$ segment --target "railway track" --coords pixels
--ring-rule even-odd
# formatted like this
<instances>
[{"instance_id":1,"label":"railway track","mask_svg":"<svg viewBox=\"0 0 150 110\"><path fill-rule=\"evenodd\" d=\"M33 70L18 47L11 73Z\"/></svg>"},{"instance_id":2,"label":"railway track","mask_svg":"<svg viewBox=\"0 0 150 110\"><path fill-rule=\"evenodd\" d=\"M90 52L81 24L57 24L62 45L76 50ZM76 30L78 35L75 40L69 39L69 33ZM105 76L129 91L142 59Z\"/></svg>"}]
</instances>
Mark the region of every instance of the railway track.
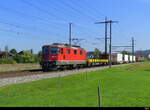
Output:
<instances>
[{"instance_id":1,"label":"railway track","mask_svg":"<svg viewBox=\"0 0 150 110\"><path fill-rule=\"evenodd\" d=\"M17 77L28 76L37 75L44 74L48 74L46 73L50 74L55 72L55 73L60 72L64 71L62 72L72 71L76 71L90 68L88 67L86 67L84 68L74 69L70 70L66 69L62 70L54 70L56 71L43 72L42 69L36 69L28 70L18 71L14 71L10 72L12 71L8 72L0 72L0 79L9 78ZM91 68L98 68L96 67L89 67ZM107 67L105 66L100 66L103 67ZM100 67L99 65L98 67Z\"/></svg>"},{"instance_id":2,"label":"railway track","mask_svg":"<svg viewBox=\"0 0 150 110\"><path fill-rule=\"evenodd\" d=\"M12 84L27 82L38 80L40 80L48 78L52 78L61 76L61 77L69 75L82 73L87 72L95 71L98 70L102 70L108 68L108 66L99 66L101 67L96 67L86 68L78 69L70 70L58 71L42 72L40 69L38 70L21 71L13 72L0 72L0 86L2 86ZM113 65L112 67L122 66L126 65L130 65L128 64L123 64L121 65Z\"/></svg>"}]
</instances>

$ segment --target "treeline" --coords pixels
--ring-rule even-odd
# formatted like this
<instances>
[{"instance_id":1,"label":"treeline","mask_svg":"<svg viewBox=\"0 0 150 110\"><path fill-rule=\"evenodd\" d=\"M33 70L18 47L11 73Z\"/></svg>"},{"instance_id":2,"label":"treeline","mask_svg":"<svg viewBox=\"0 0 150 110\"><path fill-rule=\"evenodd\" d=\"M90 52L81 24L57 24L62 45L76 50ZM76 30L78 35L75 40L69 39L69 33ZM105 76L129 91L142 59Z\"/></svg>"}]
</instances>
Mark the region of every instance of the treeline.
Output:
<instances>
[{"instance_id":1,"label":"treeline","mask_svg":"<svg viewBox=\"0 0 150 110\"><path fill-rule=\"evenodd\" d=\"M41 52L42 54L41 50L38 54L33 54L33 50L32 49L28 51L29 50L25 51L17 52L16 49L13 49L9 51L5 49L5 51L1 53L0 64L10 64L25 63L39 63L41 59Z\"/></svg>"}]
</instances>

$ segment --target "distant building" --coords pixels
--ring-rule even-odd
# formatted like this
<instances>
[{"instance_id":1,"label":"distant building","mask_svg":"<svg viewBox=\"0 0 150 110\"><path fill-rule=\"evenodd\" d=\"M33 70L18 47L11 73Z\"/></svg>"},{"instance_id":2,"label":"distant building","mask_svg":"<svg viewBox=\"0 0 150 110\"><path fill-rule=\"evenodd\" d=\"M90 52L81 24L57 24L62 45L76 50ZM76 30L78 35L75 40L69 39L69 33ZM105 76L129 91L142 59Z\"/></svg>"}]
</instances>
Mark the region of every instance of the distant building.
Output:
<instances>
[{"instance_id":1,"label":"distant building","mask_svg":"<svg viewBox=\"0 0 150 110\"><path fill-rule=\"evenodd\" d=\"M14 56L14 55L8 52L2 51L0 51L0 58L6 58Z\"/></svg>"}]
</instances>

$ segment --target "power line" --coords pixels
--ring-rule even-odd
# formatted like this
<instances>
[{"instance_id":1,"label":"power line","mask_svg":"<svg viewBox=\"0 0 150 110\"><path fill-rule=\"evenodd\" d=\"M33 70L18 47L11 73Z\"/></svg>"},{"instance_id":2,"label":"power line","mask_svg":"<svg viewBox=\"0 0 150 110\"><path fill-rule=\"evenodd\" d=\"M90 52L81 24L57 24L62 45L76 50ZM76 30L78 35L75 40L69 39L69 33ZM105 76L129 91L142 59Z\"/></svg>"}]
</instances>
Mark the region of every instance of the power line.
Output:
<instances>
[{"instance_id":1,"label":"power line","mask_svg":"<svg viewBox=\"0 0 150 110\"><path fill-rule=\"evenodd\" d=\"M61 10L62 11L63 10L65 12L71 11L69 12L69 16L76 17L77 18L81 17L81 14L77 12L74 9L71 8L71 6L68 6L68 5L64 4L65 1L63 1L62 3L60 3L61 1L59 1L59 3L55 1L55 2L53 2L53 6L56 6L57 5L57 8L59 6L60 7L60 10L59 11ZM49 4L52 4L52 1L50 1L48 0L47 2L48 2ZM61 4L63 4L62 6ZM66 15L65 13L64 15ZM78 14L78 16L76 14ZM72 16L73 14L74 16ZM64 5L65 5L65 6ZM56 8L56 7L55 7ZM67 8L67 9L66 8Z\"/></svg>"},{"instance_id":2,"label":"power line","mask_svg":"<svg viewBox=\"0 0 150 110\"><path fill-rule=\"evenodd\" d=\"M13 9L7 8L3 6L0 6L0 8L4 10L5 11L16 14L16 15L20 15L18 16L24 18L28 18L30 21L31 19L31 17L34 21L36 20L37 21L41 21L41 23L48 24L55 23L55 26L52 27L54 28L55 27L61 29L59 28L61 27L56 26L57 23L62 24L66 24L66 22L65 21L51 20L47 20L40 17L35 16L24 13L17 11ZM30 18L29 18L29 17L30 17Z\"/></svg>"},{"instance_id":3,"label":"power line","mask_svg":"<svg viewBox=\"0 0 150 110\"><path fill-rule=\"evenodd\" d=\"M8 25L12 27L19 28L17 29L30 30L31 29L35 31L36 28L31 27L27 27L16 24L2 21L0 19L0 24ZM48 33L49 34L51 32L47 31L38 29L38 31L44 31ZM54 35L61 36L59 33L53 33ZM19 32L19 31L15 33L25 34L25 33ZM26 35L32 35L31 33L29 34L30 33L27 34L27 32ZM7 30L8 31L10 32L10 30ZM15 31L14 30L14 32L15 32ZM52 35L52 32L51 33ZM34 34L34 36L35 36L35 35ZM37 36L37 35L36 34L36 36ZM6 30L5 30L5 31L6 31Z\"/></svg>"},{"instance_id":4,"label":"power line","mask_svg":"<svg viewBox=\"0 0 150 110\"><path fill-rule=\"evenodd\" d=\"M87 13L80 11L82 10L79 10L71 5L71 4L65 1L62 2L63 1L59 1L61 2L68 7L72 10L79 14L79 13L86 16L86 17L92 19L90 20L94 20L96 19L92 17L94 16L90 16L86 14Z\"/></svg>"},{"instance_id":5,"label":"power line","mask_svg":"<svg viewBox=\"0 0 150 110\"><path fill-rule=\"evenodd\" d=\"M98 15L102 14L100 15L103 15L100 17L105 17L106 16L103 12L98 9L97 10L95 6L92 7L92 2L90 5L91 7L89 8L93 10L93 12L94 12ZM86 0L82 0L87 4L90 4L86 2L88 1ZM95 1L94 0L94 2L95 2ZM96 12L97 12L98 13L96 13Z\"/></svg>"},{"instance_id":6,"label":"power line","mask_svg":"<svg viewBox=\"0 0 150 110\"><path fill-rule=\"evenodd\" d=\"M49 22L43 19L41 17L32 16L35 19L37 20L37 19L41 21L45 21L45 23L48 23ZM18 13L18 11L15 11L13 10L16 13L17 12L17 14L19 14L19 15L23 15L23 17L27 17L28 16L31 17L30 15L27 14L25 14L21 12L21 13L20 12ZM12 11L12 10L9 10L9 11ZM53 22L52 20L50 22L52 21ZM5 8L6 9L6 8ZM7 9L8 9L8 8ZM7 10L8 11L8 10ZM54 21L55 22L55 21ZM58 22L58 21L57 21ZM59 22L60 23L60 22ZM62 22L61 22L62 23ZM64 23L64 22L63 23ZM55 27L56 27L56 26Z\"/></svg>"},{"instance_id":7,"label":"power line","mask_svg":"<svg viewBox=\"0 0 150 110\"><path fill-rule=\"evenodd\" d=\"M48 11L39 7L36 5L26 0L21 0L22 2L40 11L44 13L45 13L50 16L51 14L52 16L50 17L57 18L59 17L55 15L56 14L51 13Z\"/></svg>"},{"instance_id":8,"label":"power line","mask_svg":"<svg viewBox=\"0 0 150 110\"><path fill-rule=\"evenodd\" d=\"M121 35L124 39L129 40L130 38L125 35L122 31L120 27L120 25L121 24L116 25L119 26L119 27L114 26L115 30L116 30L120 33L118 34L122 34ZM117 39L116 38L116 40L117 40Z\"/></svg>"},{"instance_id":9,"label":"power line","mask_svg":"<svg viewBox=\"0 0 150 110\"><path fill-rule=\"evenodd\" d=\"M40 1L39 0L35 2L38 2L40 5L46 6L46 7L51 7L51 10L53 7L54 11L63 13L64 15L67 15L65 12L67 12L68 10L64 10L64 7L63 8L60 8L60 7L58 8L58 3L57 6L54 4L54 2L52 3L52 1L50 2L50 1L47 1L47 3L44 3L43 1ZM72 12L68 14L75 15L75 14L73 14ZM55 1L55 2L57 2ZM56 6L56 7L55 6ZM76 17L77 17L77 16Z\"/></svg>"},{"instance_id":10,"label":"power line","mask_svg":"<svg viewBox=\"0 0 150 110\"><path fill-rule=\"evenodd\" d=\"M99 18L97 15L100 15L96 13L95 11L92 11L93 9L90 7L89 9L86 2L83 3L79 3L79 2L73 2L73 0L70 2L73 4L77 7L78 6L78 7L83 7L81 9L85 9L85 10L83 10L85 14L87 15L87 13L89 14L90 13L90 15L93 14L93 16L92 16L92 20L93 18L96 19L96 18ZM81 1L80 2L83 2L83 0ZM81 4L84 4L84 5L81 5ZM86 13L86 12L88 12ZM89 15L88 16L89 16ZM95 16L94 16L95 15Z\"/></svg>"},{"instance_id":11,"label":"power line","mask_svg":"<svg viewBox=\"0 0 150 110\"><path fill-rule=\"evenodd\" d=\"M0 24L8 25L19 29L30 30L36 31L35 30L39 31L43 31L48 33L49 34L51 32L44 30L43 30L39 28L40 29L33 27L28 26L24 26L14 23L12 23L0 20Z\"/></svg>"},{"instance_id":12,"label":"power line","mask_svg":"<svg viewBox=\"0 0 150 110\"><path fill-rule=\"evenodd\" d=\"M37 36L35 38L33 38L33 36L36 36L31 34L31 33L24 33L24 32L19 32L19 31L16 31L12 29L0 29L0 31L2 31L2 32L9 32L9 33L12 33L18 36L21 36L21 37L19 37L19 38L25 38L25 39L34 39L34 40L37 39ZM47 40L51 40L51 39L47 39L47 38L45 38L43 39L43 37L38 36L38 39L43 40L47 39ZM28 36L32 36L32 37L28 37ZM25 36L25 37L22 37ZM17 37L18 38L18 37Z\"/></svg>"}]
</instances>

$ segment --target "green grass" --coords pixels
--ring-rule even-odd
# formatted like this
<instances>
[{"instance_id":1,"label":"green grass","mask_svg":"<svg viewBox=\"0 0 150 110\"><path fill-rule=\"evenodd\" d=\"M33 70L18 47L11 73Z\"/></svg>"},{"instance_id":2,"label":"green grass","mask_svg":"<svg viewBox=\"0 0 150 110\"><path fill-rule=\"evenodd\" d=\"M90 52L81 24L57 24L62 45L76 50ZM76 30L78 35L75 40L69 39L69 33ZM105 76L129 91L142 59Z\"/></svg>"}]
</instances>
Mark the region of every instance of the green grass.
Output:
<instances>
[{"instance_id":1,"label":"green grass","mask_svg":"<svg viewBox=\"0 0 150 110\"><path fill-rule=\"evenodd\" d=\"M150 105L150 100L149 102L150 96L150 62L146 62L144 63L131 65L127 66L117 67L110 69L92 72L87 73L87 81L86 79L86 75L85 73L74 75L72 75L60 78L56 78L37 81L27 83L11 85L2 87L0 87L0 105L1 107L5 106L22 107L35 107L33 106L48 107L96 107L98 106L97 91L97 86L100 86L101 90L102 100L102 106L105 107L149 107Z\"/></svg>"}]
</instances>

